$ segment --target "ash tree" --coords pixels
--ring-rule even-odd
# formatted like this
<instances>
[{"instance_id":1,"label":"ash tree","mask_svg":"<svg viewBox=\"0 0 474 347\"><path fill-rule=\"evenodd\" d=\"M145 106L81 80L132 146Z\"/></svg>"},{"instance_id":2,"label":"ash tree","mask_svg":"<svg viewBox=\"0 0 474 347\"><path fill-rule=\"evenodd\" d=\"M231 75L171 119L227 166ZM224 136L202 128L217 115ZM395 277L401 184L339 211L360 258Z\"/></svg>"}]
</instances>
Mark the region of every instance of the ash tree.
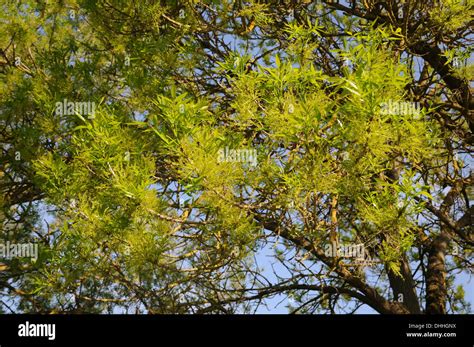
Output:
<instances>
[{"instance_id":1,"label":"ash tree","mask_svg":"<svg viewBox=\"0 0 474 347\"><path fill-rule=\"evenodd\" d=\"M451 0L397 1L157 1L1 0L0 5L0 137L3 149L0 170L1 243L39 243L38 260L21 257L0 259L0 312L79 313L133 312L140 313L254 313L278 299L293 313L354 313L363 308L382 313L467 313L471 307L464 297L472 271L473 178L471 170L474 123L472 92L472 2Z\"/></svg>"}]
</instances>

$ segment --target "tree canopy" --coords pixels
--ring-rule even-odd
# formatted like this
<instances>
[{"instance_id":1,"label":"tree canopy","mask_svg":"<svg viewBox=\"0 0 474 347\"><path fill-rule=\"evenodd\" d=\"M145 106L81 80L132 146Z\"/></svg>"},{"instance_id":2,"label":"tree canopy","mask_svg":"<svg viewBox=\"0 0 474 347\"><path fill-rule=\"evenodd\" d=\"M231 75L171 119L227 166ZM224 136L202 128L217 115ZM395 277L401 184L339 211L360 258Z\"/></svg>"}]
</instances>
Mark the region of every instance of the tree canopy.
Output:
<instances>
[{"instance_id":1,"label":"tree canopy","mask_svg":"<svg viewBox=\"0 0 474 347\"><path fill-rule=\"evenodd\" d=\"M364 306L380 313L470 313L470 303L463 298L472 269L474 237L472 231L474 101L470 84L473 76L472 51L474 6L469 0L379 1L246 1L0 0L0 139L2 146L0 173L1 242L39 244L38 259L20 257L0 258L0 312L75 313L135 312L140 313L253 313L275 296L286 300L289 313L352 313Z\"/></svg>"}]
</instances>

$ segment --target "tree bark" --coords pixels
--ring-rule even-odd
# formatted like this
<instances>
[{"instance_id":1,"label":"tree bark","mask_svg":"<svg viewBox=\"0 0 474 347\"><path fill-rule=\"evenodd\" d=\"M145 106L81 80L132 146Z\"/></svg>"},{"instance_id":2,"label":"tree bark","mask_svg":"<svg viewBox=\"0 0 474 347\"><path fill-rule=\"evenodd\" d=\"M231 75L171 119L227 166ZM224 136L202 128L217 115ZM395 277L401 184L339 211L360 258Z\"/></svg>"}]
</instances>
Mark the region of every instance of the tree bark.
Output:
<instances>
[{"instance_id":1,"label":"tree bark","mask_svg":"<svg viewBox=\"0 0 474 347\"><path fill-rule=\"evenodd\" d=\"M415 285L409 265L408 261L405 256L404 256L400 263L400 270L401 276L396 274L388 268L387 273L394 297L394 301L402 302L406 308L413 314L421 314L421 309L416 292Z\"/></svg>"},{"instance_id":2,"label":"tree bark","mask_svg":"<svg viewBox=\"0 0 474 347\"><path fill-rule=\"evenodd\" d=\"M426 291L426 314L446 314L446 300L447 296L446 277L446 273L445 254L448 246L449 238L446 230L442 229L441 233L433 241L429 250L428 257L428 263L426 277L427 288Z\"/></svg>"}]
</instances>

